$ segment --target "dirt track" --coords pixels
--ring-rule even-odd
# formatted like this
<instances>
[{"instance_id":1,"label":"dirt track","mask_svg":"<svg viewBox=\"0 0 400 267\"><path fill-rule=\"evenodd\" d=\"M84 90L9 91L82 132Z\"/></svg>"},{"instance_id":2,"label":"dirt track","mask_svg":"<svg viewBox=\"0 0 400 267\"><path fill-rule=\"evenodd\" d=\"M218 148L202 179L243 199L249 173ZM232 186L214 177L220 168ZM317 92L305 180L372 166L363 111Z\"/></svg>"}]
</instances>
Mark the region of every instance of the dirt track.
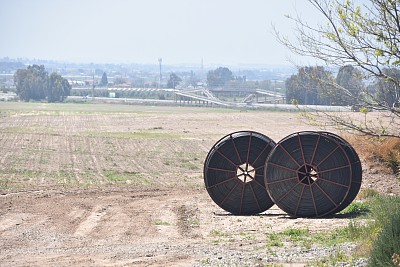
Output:
<instances>
[{"instance_id":1,"label":"dirt track","mask_svg":"<svg viewBox=\"0 0 400 267\"><path fill-rule=\"evenodd\" d=\"M326 219L291 219L275 206L259 216L233 216L222 210L213 203L203 186L202 165L209 149L219 138L231 132L241 130L253 130L267 135L277 141L292 132L311 129L293 113L221 111L196 108L180 108L98 105L96 110L90 110L85 106L79 107L83 110L69 110L70 106L32 105L15 107L9 103L0 107L0 138L1 146L0 163L0 266L221 266L244 265L254 266L271 262L279 262L289 266L300 266L329 252L313 246L306 250L287 244L282 248L271 249L266 247L268 233L281 231L288 228L308 228L310 232L325 231L348 224L350 218L337 217ZM392 176L379 177L365 169L363 187L374 187L384 193L400 194L399 185Z\"/></svg>"}]
</instances>

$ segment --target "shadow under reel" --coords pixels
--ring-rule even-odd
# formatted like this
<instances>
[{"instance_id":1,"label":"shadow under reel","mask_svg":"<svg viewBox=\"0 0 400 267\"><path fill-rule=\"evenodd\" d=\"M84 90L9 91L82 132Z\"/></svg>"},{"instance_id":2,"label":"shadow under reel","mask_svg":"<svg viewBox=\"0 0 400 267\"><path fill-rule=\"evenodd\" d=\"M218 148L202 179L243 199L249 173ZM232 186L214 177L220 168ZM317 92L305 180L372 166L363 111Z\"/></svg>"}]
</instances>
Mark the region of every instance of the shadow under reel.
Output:
<instances>
[{"instance_id":1,"label":"shadow under reel","mask_svg":"<svg viewBox=\"0 0 400 267\"><path fill-rule=\"evenodd\" d=\"M208 154L204 165L204 179L206 188L213 201L223 209L233 214L242 215L251 215L263 212L268 209L274 204L293 217L322 217L331 215L342 210L352 202L359 191L362 180L362 171L360 159L351 145L342 138L330 132L322 132L308 131L293 133L276 143L268 137L260 133L249 131L242 131L229 134L218 141L212 148Z\"/></svg>"}]
</instances>

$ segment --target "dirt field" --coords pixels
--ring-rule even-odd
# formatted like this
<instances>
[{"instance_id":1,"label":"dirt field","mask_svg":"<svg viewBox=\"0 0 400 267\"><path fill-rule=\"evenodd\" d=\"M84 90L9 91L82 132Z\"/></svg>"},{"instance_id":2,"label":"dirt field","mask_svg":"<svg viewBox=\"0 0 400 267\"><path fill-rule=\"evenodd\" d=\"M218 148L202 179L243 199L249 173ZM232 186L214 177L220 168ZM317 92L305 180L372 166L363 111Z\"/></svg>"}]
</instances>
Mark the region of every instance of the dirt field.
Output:
<instances>
[{"instance_id":1,"label":"dirt field","mask_svg":"<svg viewBox=\"0 0 400 267\"><path fill-rule=\"evenodd\" d=\"M341 216L325 219L291 219L275 206L258 216L232 216L214 204L204 188L202 173L204 160L211 146L226 134L241 130L251 130L263 133L276 141L294 132L314 129L302 122L297 113L249 111L245 112L222 109L178 107L161 107L95 104L60 104L0 103L0 266L245 266L274 266L269 264L274 262L287 266L303 266L308 262L329 254L331 250L312 245L305 249L286 242L283 247L267 247L268 234L290 228L308 228L310 232L323 232L348 224L351 219ZM386 194L400 194L400 187L393 176L377 173L365 166L362 188L372 187Z\"/></svg>"}]
</instances>

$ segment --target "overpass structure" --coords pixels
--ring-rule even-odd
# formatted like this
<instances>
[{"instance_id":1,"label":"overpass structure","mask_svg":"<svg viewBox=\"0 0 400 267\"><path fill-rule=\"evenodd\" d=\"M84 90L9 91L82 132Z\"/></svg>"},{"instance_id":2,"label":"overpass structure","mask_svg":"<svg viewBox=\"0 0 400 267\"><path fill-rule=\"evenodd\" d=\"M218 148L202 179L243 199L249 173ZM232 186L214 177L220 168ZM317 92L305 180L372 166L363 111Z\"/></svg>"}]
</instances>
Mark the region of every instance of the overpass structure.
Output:
<instances>
[{"instance_id":1,"label":"overpass structure","mask_svg":"<svg viewBox=\"0 0 400 267\"><path fill-rule=\"evenodd\" d=\"M175 91L175 101L180 103L184 102L191 103L197 103L207 105L218 105L230 107L235 107L255 104L262 103L276 103L285 102L285 95L278 93L260 89L256 89L255 91L231 90L211 90L204 88L196 88L192 89L179 90ZM246 95L241 101L228 101L222 100L215 95L218 94L230 94L234 95L240 93Z\"/></svg>"},{"instance_id":2,"label":"overpass structure","mask_svg":"<svg viewBox=\"0 0 400 267\"><path fill-rule=\"evenodd\" d=\"M208 105L209 104L213 104L225 106L232 106L233 103L220 100L210 91L204 88L200 88L198 89L189 89L177 91L175 92L176 98L176 102L187 102L193 102L193 101L201 103Z\"/></svg>"},{"instance_id":3,"label":"overpass structure","mask_svg":"<svg viewBox=\"0 0 400 267\"><path fill-rule=\"evenodd\" d=\"M213 105L228 107L241 107L254 105L271 104L285 104L285 95L275 92L260 89L252 90L227 90L209 89L202 87L196 88L182 89L180 90L176 89L154 88L100 88L100 89L110 91L109 98L113 98L116 96L111 96L111 92L135 92L145 94L151 94L164 93L168 92L174 94L174 102L181 104L212 106ZM91 91L92 87L75 87L71 89L78 91L82 90ZM154 94L153 96L143 100L150 102L153 100Z\"/></svg>"}]
</instances>

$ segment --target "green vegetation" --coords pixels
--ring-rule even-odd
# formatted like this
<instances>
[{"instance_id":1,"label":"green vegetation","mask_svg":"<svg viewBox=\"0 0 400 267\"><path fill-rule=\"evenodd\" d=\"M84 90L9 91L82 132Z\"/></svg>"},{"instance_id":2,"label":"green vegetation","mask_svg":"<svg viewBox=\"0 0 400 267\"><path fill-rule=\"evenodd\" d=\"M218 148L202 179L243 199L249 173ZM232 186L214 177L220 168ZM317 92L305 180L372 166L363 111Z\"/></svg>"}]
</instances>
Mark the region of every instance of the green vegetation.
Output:
<instances>
[{"instance_id":1,"label":"green vegetation","mask_svg":"<svg viewBox=\"0 0 400 267\"><path fill-rule=\"evenodd\" d=\"M395 266L393 259L394 254L400 254L400 213L398 209L395 214L391 216L387 223L384 227L377 240L374 242L369 263L369 266L373 267L376 266Z\"/></svg>"},{"instance_id":2,"label":"green vegetation","mask_svg":"<svg viewBox=\"0 0 400 267\"><path fill-rule=\"evenodd\" d=\"M367 189L363 189L358 193L357 198L358 199L362 200L369 199L374 197L378 197L380 195L378 191L374 189L370 188L365 188Z\"/></svg>"},{"instance_id":3,"label":"green vegetation","mask_svg":"<svg viewBox=\"0 0 400 267\"><path fill-rule=\"evenodd\" d=\"M169 226L170 224L170 223L159 219L157 220L155 220L154 223L155 225L160 226Z\"/></svg>"},{"instance_id":4,"label":"green vegetation","mask_svg":"<svg viewBox=\"0 0 400 267\"><path fill-rule=\"evenodd\" d=\"M345 208L341 213L344 214L356 214L365 213L370 211L370 206L366 203L358 201L353 201L350 205Z\"/></svg>"},{"instance_id":5,"label":"green vegetation","mask_svg":"<svg viewBox=\"0 0 400 267\"><path fill-rule=\"evenodd\" d=\"M282 232L283 235L288 237L290 241L297 242L295 241L299 241L303 239L303 237L308 236L310 235L308 229L290 228L288 228Z\"/></svg>"},{"instance_id":6,"label":"green vegetation","mask_svg":"<svg viewBox=\"0 0 400 267\"><path fill-rule=\"evenodd\" d=\"M197 170L201 168L199 165L199 164L194 163L190 162L183 162L181 165L181 167L186 169L193 170Z\"/></svg>"},{"instance_id":7,"label":"green vegetation","mask_svg":"<svg viewBox=\"0 0 400 267\"><path fill-rule=\"evenodd\" d=\"M400 197L386 196L382 196L378 194L373 190L365 190L363 201L356 201L349 205L342 213L356 215L346 226L336 228L329 231L323 231L311 232L308 227L292 227L279 232L265 232L264 236L259 233L240 232L239 234L234 234L219 230L214 230L210 232L210 236L215 238L212 243L217 244L224 242L232 242L257 240L257 243L263 243L263 245L255 247L258 250L266 250L273 253L272 249L279 250L283 249L288 246L295 246L300 248L306 250L316 247L329 247L333 252L328 256L322 256L317 260L308 262L308 266L318 266L322 267L339 266L343 262L349 262L351 267L359 258L366 258L370 257L372 249L378 246L388 248L385 252L380 252L377 254L385 255L386 259L391 259L394 253L399 254L399 249L400 243L396 243L400 238L399 234L400 232ZM355 248L351 254L342 248L349 247L351 243ZM393 242L385 241L381 241L392 238ZM370 265L373 266L393 266L391 265ZM395 214L394 218L390 219Z\"/></svg>"},{"instance_id":8,"label":"green vegetation","mask_svg":"<svg viewBox=\"0 0 400 267\"><path fill-rule=\"evenodd\" d=\"M212 242L214 244L218 244L222 242L224 240L230 237L230 234L225 232L218 229L213 229L209 234L210 236L214 238Z\"/></svg>"},{"instance_id":9,"label":"green vegetation","mask_svg":"<svg viewBox=\"0 0 400 267\"><path fill-rule=\"evenodd\" d=\"M61 183L66 185L67 184L71 184L75 182L76 182L76 178L74 173L72 172L70 172L62 170L60 171L59 171L58 175L60 182Z\"/></svg>"},{"instance_id":10,"label":"green vegetation","mask_svg":"<svg viewBox=\"0 0 400 267\"><path fill-rule=\"evenodd\" d=\"M6 178L2 178L4 177L0 178L0 189L10 189L11 187L11 180Z\"/></svg>"},{"instance_id":11,"label":"green vegetation","mask_svg":"<svg viewBox=\"0 0 400 267\"><path fill-rule=\"evenodd\" d=\"M114 170L109 170L104 172L104 174L108 181L115 183L124 183L138 185L148 185L152 182L141 173L139 172L130 172L126 171L122 172L112 171Z\"/></svg>"},{"instance_id":12,"label":"green vegetation","mask_svg":"<svg viewBox=\"0 0 400 267\"><path fill-rule=\"evenodd\" d=\"M318 266L323 267L338 266L342 262L353 262L359 258L368 258L373 248L378 251L379 256L385 255L385 259L391 259L394 253L399 254L400 243L396 242L400 239L400 201L400 197L384 196L377 195L375 191L371 190L366 190L364 194L369 197L362 201L355 201L342 211L342 214L352 214L357 216L349 222L347 226L337 228L330 231L326 231L310 232L308 227L302 228L289 228L279 232L272 232L265 233L266 239L266 244L256 249L265 249L269 250L272 247L299 246L306 250L312 247L328 247L333 249L333 254L314 261L309 262L307 266ZM345 252L340 248L348 246L348 244L356 244L356 249L351 253ZM381 265L370 265L373 266L393 266L392 265ZM386 241L392 237L393 242ZM379 250L374 248L379 246Z\"/></svg>"},{"instance_id":13,"label":"green vegetation","mask_svg":"<svg viewBox=\"0 0 400 267\"><path fill-rule=\"evenodd\" d=\"M306 266L315 267L324 267L341 266L338 264L345 262L352 262L352 257L340 251L336 251L335 253L327 257L324 257L318 260L314 261L308 262Z\"/></svg>"},{"instance_id":14,"label":"green vegetation","mask_svg":"<svg viewBox=\"0 0 400 267\"><path fill-rule=\"evenodd\" d=\"M210 233L210 236L215 237L227 237L228 235L228 234L220 230L213 229Z\"/></svg>"},{"instance_id":15,"label":"green vegetation","mask_svg":"<svg viewBox=\"0 0 400 267\"><path fill-rule=\"evenodd\" d=\"M333 257L320 259L320 261L312 262L310 266L333 266L341 261L350 261L355 258L362 257L377 257L379 262L382 258L391 259L392 255L398 251L400 247L398 241L400 237L400 216L398 212L400 209L400 197L386 196L378 196L367 198L365 205L356 204L348 210L364 210L364 214L360 220L356 219L349 222L348 226L337 229L329 233L318 233L312 236L312 241L329 246L335 246L340 243L349 242L356 243L358 248L353 255L344 255L339 251ZM395 265L375 264L375 258L370 264L370 266L393 266Z\"/></svg>"},{"instance_id":16,"label":"green vegetation","mask_svg":"<svg viewBox=\"0 0 400 267\"><path fill-rule=\"evenodd\" d=\"M243 231L238 234L240 235L242 240L255 240L256 238L256 233L252 232L243 232Z\"/></svg>"},{"instance_id":17,"label":"green vegetation","mask_svg":"<svg viewBox=\"0 0 400 267\"><path fill-rule=\"evenodd\" d=\"M165 133L152 132L148 131L130 132L101 132L97 131L95 132L88 132L88 136L93 137L103 137L129 139L127 138L138 139L179 139L182 137L181 136L177 134Z\"/></svg>"},{"instance_id":18,"label":"green vegetation","mask_svg":"<svg viewBox=\"0 0 400 267\"><path fill-rule=\"evenodd\" d=\"M16 92L20 99L24 101L28 101L32 100L37 101L45 100L45 99L49 102L62 102L70 94L71 86L66 78L65 80L59 73L54 72L49 75L44 66L33 65L26 68L28 69L18 69L14 75L14 82L16 85Z\"/></svg>"},{"instance_id":19,"label":"green vegetation","mask_svg":"<svg viewBox=\"0 0 400 267\"><path fill-rule=\"evenodd\" d=\"M283 243L280 240L279 241L277 236L272 234L269 238L270 238L270 242L269 240L266 245L268 247L283 247Z\"/></svg>"},{"instance_id":20,"label":"green vegetation","mask_svg":"<svg viewBox=\"0 0 400 267\"><path fill-rule=\"evenodd\" d=\"M29 170L27 169L7 169L5 170L0 170L0 174L6 174L10 175L13 174L17 174L25 178L23 179L25 180L34 179L44 173L40 171Z\"/></svg>"},{"instance_id":21,"label":"green vegetation","mask_svg":"<svg viewBox=\"0 0 400 267\"><path fill-rule=\"evenodd\" d=\"M198 113L236 113L240 111L232 109L220 108L202 108L184 107L146 106L140 105L118 104L108 104L92 102L94 103L85 102L87 103L53 103L31 102L5 102L0 105L0 113L7 113L13 115L21 113L34 115L47 113L49 115L66 113L67 114L110 114L121 113L145 115L148 114L175 114Z\"/></svg>"}]
</instances>

